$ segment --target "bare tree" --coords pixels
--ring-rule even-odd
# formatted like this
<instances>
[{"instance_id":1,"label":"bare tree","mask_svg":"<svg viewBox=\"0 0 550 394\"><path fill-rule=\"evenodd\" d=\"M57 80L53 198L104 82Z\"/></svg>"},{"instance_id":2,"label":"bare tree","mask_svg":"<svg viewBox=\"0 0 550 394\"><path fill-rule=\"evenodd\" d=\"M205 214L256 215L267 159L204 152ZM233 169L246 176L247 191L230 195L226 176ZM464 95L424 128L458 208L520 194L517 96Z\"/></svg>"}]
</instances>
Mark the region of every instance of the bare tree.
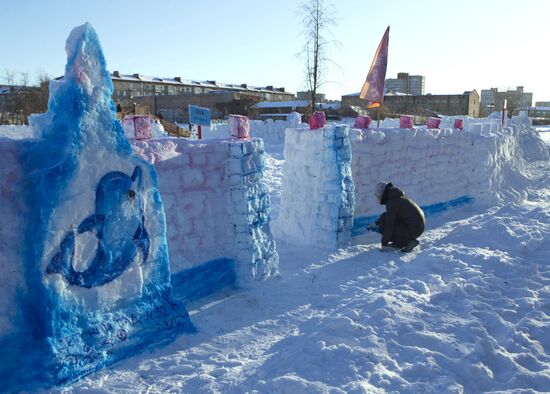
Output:
<instances>
[{"instance_id":1,"label":"bare tree","mask_svg":"<svg viewBox=\"0 0 550 394\"><path fill-rule=\"evenodd\" d=\"M29 82L29 75L27 72L24 72L20 73L20 84L25 87L27 87Z\"/></svg>"},{"instance_id":2,"label":"bare tree","mask_svg":"<svg viewBox=\"0 0 550 394\"><path fill-rule=\"evenodd\" d=\"M328 63L332 63L328 56L331 45L337 44L337 40L328 40L332 35L330 30L331 26L336 24L335 14L332 6L327 5L324 0L306 0L300 7L300 13L303 17L304 29L302 33L305 37L306 41L302 50L299 54L305 62L305 77L311 97L310 99L312 112L315 111L317 90L324 84L324 75L327 69Z\"/></svg>"},{"instance_id":3,"label":"bare tree","mask_svg":"<svg viewBox=\"0 0 550 394\"><path fill-rule=\"evenodd\" d=\"M11 71L12 70L5 69L4 74L4 80L7 86L8 85L13 85L14 83L15 72Z\"/></svg>"}]
</instances>

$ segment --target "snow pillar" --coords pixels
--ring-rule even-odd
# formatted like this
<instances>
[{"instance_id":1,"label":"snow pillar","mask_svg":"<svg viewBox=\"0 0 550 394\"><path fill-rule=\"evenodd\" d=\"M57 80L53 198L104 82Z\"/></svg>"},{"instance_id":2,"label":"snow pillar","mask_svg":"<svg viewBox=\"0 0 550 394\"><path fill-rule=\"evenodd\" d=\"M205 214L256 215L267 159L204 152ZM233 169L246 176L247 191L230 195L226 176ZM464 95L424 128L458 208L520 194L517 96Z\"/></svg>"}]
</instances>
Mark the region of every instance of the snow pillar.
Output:
<instances>
[{"instance_id":1,"label":"snow pillar","mask_svg":"<svg viewBox=\"0 0 550 394\"><path fill-rule=\"evenodd\" d=\"M238 276L243 284L247 282L247 278L263 279L278 272L278 255L275 249L275 243L272 236L270 226L270 198L266 191L263 180L264 152L263 142L260 138L252 140L230 140L228 147L230 156L227 162L226 173L228 184L229 209L230 209L235 238L234 245L239 274Z\"/></svg>"},{"instance_id":2,"label":"snow pillar","mask_svg":"<svg viewBox=\"0 0 550 394\"><path fill-rule=\"evenodd\" d=\"M285 140L285 162L283 166L283 177L280 215L276 224L277 230L290 242L312 245L325 245L331 247L338 247L348 242L351 238L352 220L355 202L354 195L354 186L351 173L351 154L349 136L349 127L344 125L328 125L323 128L314 130L302 129L287 129Z\"/></svg>"}]
</instances>

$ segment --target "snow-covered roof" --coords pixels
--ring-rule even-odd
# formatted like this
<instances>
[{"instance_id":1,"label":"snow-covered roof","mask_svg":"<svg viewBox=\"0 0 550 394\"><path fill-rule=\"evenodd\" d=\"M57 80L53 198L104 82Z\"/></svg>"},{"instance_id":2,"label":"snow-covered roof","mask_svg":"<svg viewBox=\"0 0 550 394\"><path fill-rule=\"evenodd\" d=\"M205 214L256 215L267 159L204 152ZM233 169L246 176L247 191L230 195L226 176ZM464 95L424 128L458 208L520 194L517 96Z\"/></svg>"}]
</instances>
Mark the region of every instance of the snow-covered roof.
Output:
<instances>
[{"instance_id":1,"label":"snow-covered roof","mask_svg":"<svg viewBox=\"0 0 550 394\"><path fill-rule=\"evenodd\" d=\"M202 81L190 80L186 80L178 77L174 78L165 78L149 76L138 74L122 74L115 72L110 75L113 80L133 82L144 82L153 83L157 82L181 86L181 85L199 87L203 87L224 89L248 91L252 92L286 94L292 97L294 93L286 92L284 88L277 88L270 86L263 87L251 86L246 84L226 83L222 83L211 80Z\"/></svg>"},{"instance_id":2,"label":"snow-covered roof","mask_svg":"<svg viewBox=\"0 0 550 394\"><path fill-rule=\"evenodd\" d=\"M284 118L288 117L289 113L283 113L279 114L275 113L276 114L260 114L257 116L262 117L284 117Z\"/></svg>"},{"instance_id":3,"label":"snow-covered roof","mask_svg":"<svg viewBox=\"0 0 550 394\"><path fill-rule=\"evenodd\" d=\"M0 94L8 94L22 91L29 88L29 87L22 86L18 85L2 85L4 86L0 86Z\"/></svg>"},{"instance_id":4,"label":"snow-covered roof","mask_svg":"<svg viewBox=\"0 0 550 394\"><path fill-rule=\"evenodd\" d=\"M295 108L306 107L311 103L307 100L292 100L290 101L271 101L267 102L267 101L257 103L254 107L259 108Z\"/></svg>"},{"instance_id":5,"label":"snow-covered roof","mask_svg":"<svg viewBox=\"0 0 550 394\"><path fill-rule=\"evenodd\" d=\"M321 109L330 109L339 110L341 106L341 103L339 102L335 102L337 103L320 103L319 105Z\"/></svg>"}]
</instances>

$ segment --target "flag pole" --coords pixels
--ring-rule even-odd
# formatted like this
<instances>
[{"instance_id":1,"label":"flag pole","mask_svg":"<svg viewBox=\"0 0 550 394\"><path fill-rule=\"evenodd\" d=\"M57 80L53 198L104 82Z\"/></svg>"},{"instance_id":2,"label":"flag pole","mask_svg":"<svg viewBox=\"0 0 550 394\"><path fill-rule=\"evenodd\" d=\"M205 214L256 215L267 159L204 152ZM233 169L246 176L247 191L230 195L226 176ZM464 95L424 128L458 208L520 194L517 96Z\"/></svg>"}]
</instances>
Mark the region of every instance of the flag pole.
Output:
<instances>
[{"instance_id":1,"label":"flag pole","mask_svg":"<svg viewBox=\"0 0 550 394\"><path fill-rule=\"evenodd\" d=\"M388 26L378 46L366 79L359 94L359 98L367 101L373 103L373 104L367 106L368 110L374 107L378 107L377 120L377 128L380 124L380 108L384 98L384 93L385 77L387 68L387 64L389 41L389 33L390 27Z\"/></svg>"}]
</instances>

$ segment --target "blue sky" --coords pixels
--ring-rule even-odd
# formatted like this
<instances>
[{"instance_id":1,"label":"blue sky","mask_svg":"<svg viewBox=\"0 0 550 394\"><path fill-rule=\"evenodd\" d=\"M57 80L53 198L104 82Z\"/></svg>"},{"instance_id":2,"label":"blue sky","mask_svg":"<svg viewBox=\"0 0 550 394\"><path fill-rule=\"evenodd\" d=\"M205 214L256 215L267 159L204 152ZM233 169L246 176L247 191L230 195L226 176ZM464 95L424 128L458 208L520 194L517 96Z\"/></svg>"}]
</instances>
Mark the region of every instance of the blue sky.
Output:
<instances>
[{"instance_id":1,"label":"blue sky","mask_svg":"<svg viewBox=\"0 0 550 394\"><path fill-rule=\"evenodd\" d=\"M5 70L29 73L33 82L38 71L44 71L53 76L62 75L65 63L64 42L73 27L87 21L93 25L99 34L110 70L167 77L180 76L185 79L215 80L223 82L281 86L292 92L303 89L303 65L296 56L303 44L301 18L298 12L300 1L204 0L113 1L97 0L0 0L2 15L0 27L0 83L4 82ZM331 59L340 66L327 71L326 78L329 82L321 89L331 98L359 91L364 80L376 48L387 25L391 25L388 73L386 77L395 77L399 71L425 75L427 93L460 93L466 90L522 85L534 94L534 100L550 101L549 53L550 31L547 27L550 13L550 0L476 0L381 0L377 1L341 0L333 2L338 24L332 28L333 35L341 44L341 48L331 51Z\"/></svg>"}]
</instances>

